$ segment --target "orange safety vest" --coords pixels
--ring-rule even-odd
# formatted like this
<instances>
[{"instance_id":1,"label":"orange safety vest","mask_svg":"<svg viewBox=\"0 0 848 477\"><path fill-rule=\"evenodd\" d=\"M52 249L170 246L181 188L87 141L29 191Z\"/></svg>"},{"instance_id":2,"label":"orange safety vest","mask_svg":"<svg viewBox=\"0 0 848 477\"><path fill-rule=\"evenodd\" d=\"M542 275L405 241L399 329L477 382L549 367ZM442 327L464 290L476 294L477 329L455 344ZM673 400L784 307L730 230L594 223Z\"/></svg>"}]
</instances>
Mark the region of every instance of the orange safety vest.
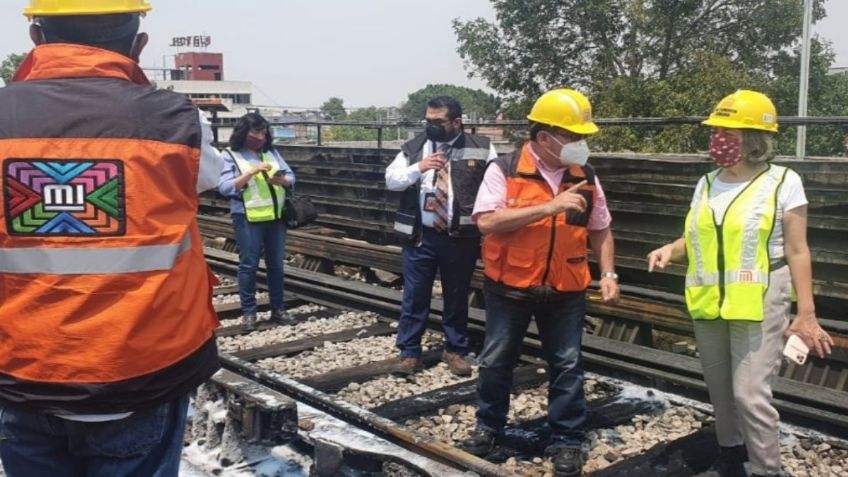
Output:
<instances>
[{"instance_id":1,"label":"orange safety vest","mask_svg":"<svg viewBox=\"0 0 848 477\"><path fill-rule=\"evenodd\" d=\"M3 193L0 199L0 379L0 400L12 401L17 392L9 382L57 397L54 402L40 403L45 408L73 412L87 409L86 402L107 401L121 395L120 403L95 409L104 412L144 406L187 392L214 371L214 329L218 324L211 300L211 281L196 220L201 131L197 110L185 96L152 88L137 63L121 55L96 48L65 44L49 44L36 47L22 65L11 84L0 90L0 168ZM155 388L157 392L146 403L132 394ZM156 381L167 375L168 384Z\"/></svg>"},{"instance_id":2,"label":"orange safety vest","mask_svg":"<svg viewBox=\"0 0 848 477\"><path fill-rule=\"evenodd\" d=\"M578 190L586 198L588 206L586 212L561 214L554 217L548 217L511 232L487 234L484 239L483 246L484 275L493 281L516 289L528 289L545 286L559 292L584 291L591 281L587 258L587 226L595 194L595 177L592 168L588 166L571 166L565 171L559 188L561 192L585 179L587 183ZM519 152L493 161L504 172L507 188L507 208L522 208L546 203L554 198L551 188L537 168L536 161L529 149L528 143Z\"/></svg>"}]
</instances>

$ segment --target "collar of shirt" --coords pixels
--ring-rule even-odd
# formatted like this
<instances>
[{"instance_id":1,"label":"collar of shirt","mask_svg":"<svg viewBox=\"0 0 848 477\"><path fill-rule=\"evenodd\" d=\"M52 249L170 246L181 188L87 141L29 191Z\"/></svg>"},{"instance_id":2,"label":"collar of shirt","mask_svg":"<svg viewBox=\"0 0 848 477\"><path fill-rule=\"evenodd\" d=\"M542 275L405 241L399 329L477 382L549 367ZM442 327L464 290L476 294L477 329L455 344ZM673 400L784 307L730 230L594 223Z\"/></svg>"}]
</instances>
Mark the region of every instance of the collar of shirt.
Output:
<instances>
[{"instance_id":1,"label":"collar of shirt","mask_svg":"<svg viewBox=\"0 0 848 477\"><path fill-rule=\"evenodd\" d=\"M452 147L453 145L458 139L462 134L460 131L454 138L447 142L434 142L430 140L427 141L426 146L429 150L424 152L431 153L436 150L439 146L443 144L447 144ZM435 149L434 147L435 144Z\"/></svg>"},{"instance_id":2,"label":"collar of shirt","mask_svg":"<svg viewBox=\"0 0 848 477\"><path fill-rule=\"evenodd\" d=\"M536 163L537 169L549 185L554 194L558 193L561 180L566 168L565 166L554 169L551 168L541 160L535 151L532 142L528 150Z\"/></svg>"}]
</instances>

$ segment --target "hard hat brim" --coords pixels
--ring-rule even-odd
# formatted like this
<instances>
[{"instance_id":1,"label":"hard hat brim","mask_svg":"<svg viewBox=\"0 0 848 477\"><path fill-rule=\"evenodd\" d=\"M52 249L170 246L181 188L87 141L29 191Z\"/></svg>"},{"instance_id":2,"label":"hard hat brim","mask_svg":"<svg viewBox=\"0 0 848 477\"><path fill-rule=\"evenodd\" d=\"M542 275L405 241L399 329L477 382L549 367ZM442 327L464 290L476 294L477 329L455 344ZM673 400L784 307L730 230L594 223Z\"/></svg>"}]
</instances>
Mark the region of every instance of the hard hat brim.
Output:
<instances>
[{"instance_id":1,"label":"hard hat brim","mask_svg":"<svg viewBox=\"0 0 848 477\"><path fill-rule=\"evenodd\" d=\"M565 126L558 124L554 124L547 120L540 119L531 114L525 117L529 120L536 123L559 128L581 135L591 135L596 133L600 130L592 121L581 124Z\"/></svg>"},{"instance_id":2,"label":"hard hat brim","mask_svg":"<svg viewBox=\"0 0 848 477\"><path fill-rule=\"evenodd\" d=\"M600 131L596 124L592 122L589 122L578 125L563 127L562 128L576 134L585 135L591 135L595 134Z\"/></svg>"},{"instance_id":3,"label":"hard hat brim","mask_svg":"<svg viewBox=\"0 0 848 477\"><path fill-rule=\"evenodd\" d=\"M702 125L714 127L719 127L731 129L749 129L760 130L770 132L778 132L778 127L777 123L772 126L763 126L740 122L725 118L710 116L709 118L701 122Z\"/></svg>"},{"instance_id":4,"label":"hard hat brim","mask_svg":"<svg viewBox=\"0 0 848 477\"><path fill-rule=\"evenodd\" d=\"M56 9L33 8L29 7L25 8L23 14L29 18L37 17L60 16L71 16L104 15L135 13L144 14L152 9L151 5L145 2L138 7L130 8L124 6L109 8L98 7L84 8L70 8L66 10Z\"/></svg>"},{"instance_id":5,"label":"hard hat brim","mask_svg":"<svg viewBox=\"0 0 848 477\"><path fill-rule=\"evenodd\" d=\"M43 13L38 11L24 12L24 16L29 18L55 16L93 16L133 13L139 13L143 15L147 12L151 10L151 8L145 8L147 9L131 10L117 9L113 11L82 12L64 13L47 12Z\"/></svg>"}]
</instances>

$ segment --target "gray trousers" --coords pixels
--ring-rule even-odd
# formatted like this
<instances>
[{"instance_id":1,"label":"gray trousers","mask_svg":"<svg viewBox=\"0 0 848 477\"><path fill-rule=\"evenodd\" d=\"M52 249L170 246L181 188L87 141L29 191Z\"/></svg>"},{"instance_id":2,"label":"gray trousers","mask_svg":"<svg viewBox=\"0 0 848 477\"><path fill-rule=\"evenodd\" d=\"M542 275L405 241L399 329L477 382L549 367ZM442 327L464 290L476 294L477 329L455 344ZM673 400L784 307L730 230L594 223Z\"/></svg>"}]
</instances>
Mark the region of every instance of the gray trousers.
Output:
<instances>
[{"instance_id":1,"label":"gray trousers","mask_svg":"<svg viewBox=\"0 0 848 477\"><path fill-rule=\"evenodd\" d=\"M729 447L744 444L748 451L752 474L778 474L780 470L779 414L772 404L772 384L781 364L784 332L790 321L791 279L788 265L770 272L769 287L765 296L764 320L760 322L737 320L694 320L694 329L705 379L716 418L716 432L719 445Z\"/></svg>"}]
</instances>

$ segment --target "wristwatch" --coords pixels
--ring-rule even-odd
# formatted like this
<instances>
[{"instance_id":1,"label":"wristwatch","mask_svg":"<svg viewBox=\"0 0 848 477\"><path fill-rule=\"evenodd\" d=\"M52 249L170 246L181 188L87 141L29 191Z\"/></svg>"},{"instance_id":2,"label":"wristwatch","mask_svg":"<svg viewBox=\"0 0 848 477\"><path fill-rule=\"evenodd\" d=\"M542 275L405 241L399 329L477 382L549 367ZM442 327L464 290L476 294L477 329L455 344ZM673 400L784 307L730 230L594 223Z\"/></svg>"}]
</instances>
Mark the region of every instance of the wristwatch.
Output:
<instances>
[{"instance_id":1,"label":"wristwatch","mask_svg":"<svg viewBox=\"0 0 848 477\"><path fill-rule=\"evenodd\" d=\"M617 282L618 282L619 277L617 273L608 271L607 272L603 272L600 274L601 278L611 278Z\"/></svg>"}]
</instances>

